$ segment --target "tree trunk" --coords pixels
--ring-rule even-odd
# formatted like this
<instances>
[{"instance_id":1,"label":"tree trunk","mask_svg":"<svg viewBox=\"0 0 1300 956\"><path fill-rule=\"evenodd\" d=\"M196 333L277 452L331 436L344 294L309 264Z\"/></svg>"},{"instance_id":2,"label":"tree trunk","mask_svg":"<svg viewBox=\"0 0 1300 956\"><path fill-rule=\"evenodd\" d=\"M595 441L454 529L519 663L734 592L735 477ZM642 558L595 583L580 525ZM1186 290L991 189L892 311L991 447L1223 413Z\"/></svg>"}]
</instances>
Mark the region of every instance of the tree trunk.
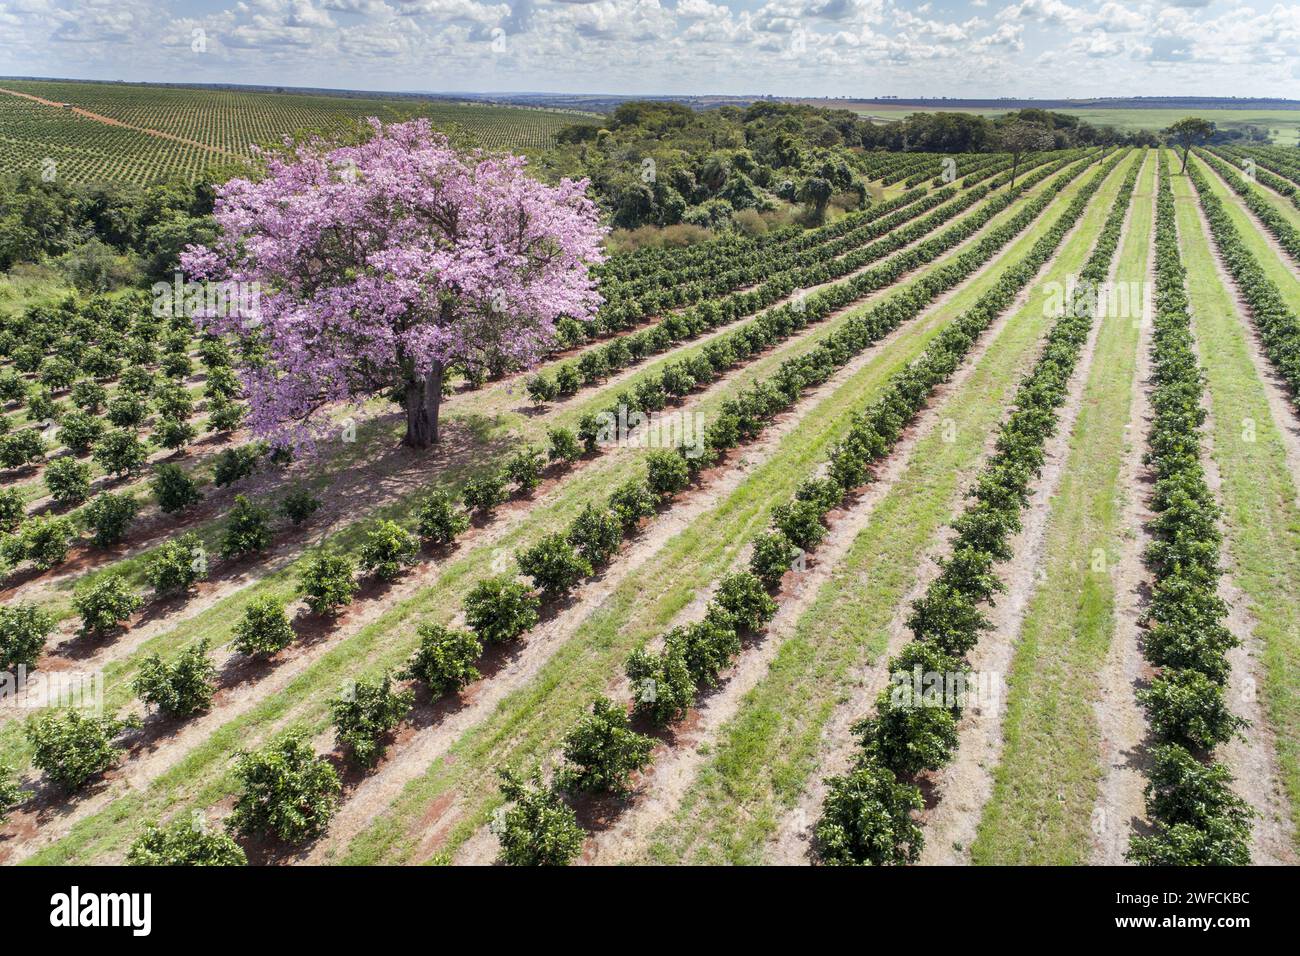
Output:
<instances>
[{"instance_id":1,"label":"tree trunk","mask_svg":"<svg viewBox=\"0 0 1300 956\"><path fill-rule=\"evenodd\" d=\"M404 443L414 448L429 448L438 441L438 422L444 369L442 363L436 361L423 378L408 381L406 387L407 428Z\"/></svg>"},{"instance_id":2,"label":"tree trunk","mask_svg":"<svg viewBox=\"0 0 1300 956\"><path fill-rule=\"evenodd\" d=\"M1190 149L1190 144L1184 148L1180 173L1185 175L1187 166Z\"/></svg>"},{"instance_id":3,"label":"tree trunk","mask_svg":"<svg viewBox=\"0 0 1300 956\"><path fill-rule=\"evenodd\" d=\"M1011 177L1008 189L1009 192L1014 190L1016 175L1018 168L1019 155L1013 153L1013 168L1011 172Z\"/></svg>"}]
</instances>

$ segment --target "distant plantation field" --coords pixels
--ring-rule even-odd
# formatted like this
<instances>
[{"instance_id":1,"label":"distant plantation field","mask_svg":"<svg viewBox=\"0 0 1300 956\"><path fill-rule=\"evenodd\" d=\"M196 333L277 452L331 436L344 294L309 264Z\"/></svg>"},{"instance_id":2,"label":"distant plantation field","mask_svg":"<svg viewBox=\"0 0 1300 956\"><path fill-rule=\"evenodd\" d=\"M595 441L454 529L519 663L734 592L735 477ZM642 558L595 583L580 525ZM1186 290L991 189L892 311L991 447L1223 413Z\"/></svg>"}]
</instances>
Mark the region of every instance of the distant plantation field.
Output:
<instances>
[{"instance_id":1,"label":"distant plantation field","mask_svg":"<svg viewBox=\"0 0 1300 956\"><path fill-rule=\"evenodd\" d=\"M487 149L531 150L549 147L559 129L585 119L577 113L399 98L359 98L310 94L176 88L63 81L0 80L0 143L4 143L0 172L42 171L44 160L53 160L61 176L74 183L103 181L141 183L176 174L192 180L204 169L244 160L254 145L272 143L286 135L308 130L331 134L371 115L388 121L425 116L440 127L458 127Z\"/></svg>"}]
</instances>

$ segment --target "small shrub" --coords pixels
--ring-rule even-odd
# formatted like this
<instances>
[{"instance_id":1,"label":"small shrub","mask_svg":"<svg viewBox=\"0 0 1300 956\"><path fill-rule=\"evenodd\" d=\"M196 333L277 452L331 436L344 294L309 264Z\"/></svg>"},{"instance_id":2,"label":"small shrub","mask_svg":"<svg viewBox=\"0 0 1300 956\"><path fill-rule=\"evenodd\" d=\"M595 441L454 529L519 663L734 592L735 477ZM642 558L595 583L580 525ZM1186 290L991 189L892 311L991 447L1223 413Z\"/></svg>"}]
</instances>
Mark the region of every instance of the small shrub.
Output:
<instances>
[{"instance_id":1,"label":"small shrub","mask_svg":"<svg viewBox=\"0 0 1300 956\"><path fill-rule=\"evenodd\" d=\"M125 728L139 726L137 720L120 720L113 717L91 717L74 710L39 715L27 725L26 737L33 750L32 763L53 781L68 791L75 791L93 778L116 764L122 752L113 746L112 740Z\"/></svg>"},{"instance_id":2,"label":"small shrub","mask_svg":"<svg viewBox=\"0 0 1300 956\"><path fill-rule=\"evenodd\" d=\"M320 499L313 496L306 488L296 488L288 492L281 501L278 512L295 526L300 525L309 518L320 508L322 503Z\"/></svg>"},{"instance_id":3,"label":"small shrub","mask_svg":"<svg viewBox=\"0 0 1300 956\"><path fill-rule=\"evenodd\" d=\"M41 460L46 452L46 444L40 432L34 428L24 428L12 433L0 436L0 468L18 468Z\"/></svg>"},{"instance_id":4,"label":"small shrub","mask_svg":"<svg viewBox=\"0 0 1300 956\"><path fill-rule=\"evenodd\" d=\"M655 739L634 731L630 728L627 710L602 696L593 702L591 709L565 737L562 748L566 764L556 776L562 789L619 794L627 793L630 774L644 768L649 762Z\"/></svg>"},{"instance_id":5,"label":"small shrub","mask_svg":"<svg viewBox=\"0 0 1300 956\"><path fill-rule=\"evenodd\" d=\"M1166 669L1152 680L1147 689L1138 691L1137 698L1147 711L1152 729L1158 737L1191 749L1208 750L1241 734L1248 722L1232 713L1225 700L1222 687L1202 674L1191 670Z\"/></svg>"},{"instance_id":6,"label":"small shrub","mask_svg":"<svg viewBox=\"0 0 1300 956\"><path fill-rule=\"evenodd\" d=\"M172 463L156 465L150 485L161 510L167 514L174 514L198 503L203 496L195 480L179 465Z\"/></svg>"},{"instance_id":7,"label":"small shrub","mask_svg":"<svg viewBox=\"0 0 1300 956\"><path fill-rule=\"evenodd\" d=\"M440 545L450 544L469 527L469 517L456 503L450 494L443 490L436 490L423 500L416 510L417 534L424 539Z\"/></svg>"},{"instance_id":8,"label":"small shrub","mask_svg":"<svg viewBox=\"0 0 1300 956\"><path fill-rule=\"evenodd\" d=\"M113 546L125 539L127 530L139 512L139 503L130 492L115 493L101 492L81 512L82 522L87 529L93 532L93 542L97 547L106 548Z\"/></svg>"},{"instance_id":9,"label":"small shrub","mask_svg":"<svg viewBox=\"0 0 1300 956\"><path fill-rule=\"evenodd\" d=\"M391 520L381 520L367 532L360 549L360 565L364 572L374 575L381 580L389 581L398 577L404 569L415 562L419 551L419 542L417 538L396 522Z\"/></svg>"},{"instance_id":10,"label":"small shrub","mask_svg":"<svg viewBox=\"0 0 1300 956\"><path fill-rule=\"evenodd\" d=\"M552 462L558 462L568 465L577 461L581 456L582 450L574 433L569 429L557 426L548 430L548 460Z\"/></svg>"},{"instance_id":11,"label":"small shrub","mask_svg":"<svg viewBox=\"0 0 1300 956\"><path fill-rule=\"evenodd\" d=\"M234 770L242 789L228 822L232 829L250 835L272 835L288 843L300 843L323 832L337 809L341 787L337 774L329 762L315 754L304 733L289 734L259 751L240 753Z\"/></svg>"},{"instance_id":12,"label":"small shrub","mask_svg":"<svg viewBox=\"0 0 1300 956\"><path fill-rule=\"evenodd\" d=\"M49 613L32 603L21 602L6 606L0 606L0 672L14 672L20 665L29 671L35 669L48 637L55 629L55 621Z\"/></svg>"},{"instance_id":13,"label":"small shrub","mask_svg":"<svg viewBox=\"0 0 1300 956\"><path fill-rule=\"evenodd\" d=\"M687 463L681 456L671 451L659 450L650 452L647 458L647 488L662 499L666 499L685 489L689 485L690 475Z\"/></svg>"},{"instance_id":14,"label":"small shrub","mask_svg":"<svg viewBox=\"0 0 1300 956\"><path fill-rule=\"evenodd\" d=\"M26 502L22 491L18 487L0 489L0 532L13 533L20 527L26 514Z\"/></svg>"},{"instance_id":15,"label":"small shrub","mask_svg":"<svg viewBox=\"0 0 1300 956\"><path fill-rule=\"evenodd\" d=\"M499 473L491 473L468 480L462 492L462 499L467 508L484 516L490 515L497 506L505 500L505 477Z\"/></svg>"},{"instance_id":16,"label":"small shrub","mask_svg":"<svg viewBox=\"0 0 1300 956\"><path fill-rule=\"evenodd\" d=\"M626 673L632 684L635 711L649 717L656 725L663 726L682 719L689 710L696 692L696 686L682 647L675 643L666 645L662 654L655 654L643 649L635 652L627 662Z\"/></svg>"},{"instance_id":17,"label":"small shrub","mask_svg":"<svg viewBox=\"0 0 1300 956\"><path fill-rule=\"evenodd\" d=\"M228 834L197 825L189 817L181 816L166 827L150 824L129 848L126 863L131 866L247 866L246 854Z\"/></svg>"},{"instance_id":18,"label":"small shrub","mask_svg":"<svg viewBox=\"0 0 1300 956\"><path fill-rule=\"evenodd\" d=\"M756 631L761 629L776 613L776 603L764 589L761 581L752 573L743 570L723 578L713 599L712 603L724 612L736 627Z\"/></svg>"},{"instance_id":19,"label":"small shrub","mask_svg":"<svg viewBox=\"0 0 1300 956\"><path fill-rule=\"evenodd\" d=\"M23 790L17 781L15 771L7 765L0 763L0 825L6 823L11 810L32 795L30 791Z\"/></svg>"},{"instance_id":20,"label":"small shrub","mask_svg":"<svg viewBox=\"0 0 1300 956\"><path fill-rule=\"evenodd\" d=\"M656 512L657 498L642 479L629 479L612 493L609 500L609 507L619 522L624 535L632 533L643 518L652 517Z\"/></svg>"},{"instance_id":21,"label":"small shrub","mask_svg":"<svg viewBox=\"0 0 1300 956\"><path fill-rule=\"evenodd\" d=\"M869 760L863 760L846 775L827 780L828 790L815 831L815 840L818 853L823 862L833 865L904 865L918 862L923 844L923 833L911 814L921 810L924 804L919 788L911 784L900 783L889 770Z\"/></svg>"},{"instance_id":22,"label":"small shrub","mask_svg":"<svg viewBox=\"0 0 1300 956\"><path fill-rule=\"evenodd\" d=\"M131 475L144 468L148 458L148 447L131 431L119 428L106 431L94 446L93 458L108 474L120 476Z\"/></svg>"},{"instance_id":23,"label":"small shrub","mask_svg":"<svg viewBox=\"0 0 1300 956\"><path fill-rule=\"evenodd\" d=\"M578 582L592 573L592 565L579 554L563 534L555 533L544 537L533 546L516 555L521 571L533 579L534 585L551 599L568 593Z\"/></svg>"},{"instance_id":24,"label":"small shrub","mask_svg":"<svg viewBox=\"0 0 1300 956\"><path fill-rule=\"evenodd\" d=\"M82 619L81 634L89 636L103 636L115 630L143 605L143 599L125 580L121 575L109 574L75 592L71 603Z\"/></svg>"},{"instance_id":25,"label":"small shrub","mask_svg":"<svg viewBox=\"0 0 1300 956\"><path fill-rule=\"evenodd\" d=\"M501 789L508 804L494 823L494 829L501 845L501 861L507 865L524 866L565 866L581 852L584 834L572 809L565 805L556 791L542 783L540 772L536 771L527 780L509 771L501 770Z\"/></svg>"},{"instance_id":26,"label":"small shrub","mask_svg":"<svg viewBox=\"0 0 1300 956\"><path fill-rule=\"evenodd\" d=\"M44 477L48 491L55 502L63 506L79 504L89 498L91 479L91 469L89 464L70 457L61 457L53 459L46 467Z\"/></svg>"},{"instance_id":27,"label":"small shrub","mask_svg":"<svg viewBox=\"0 0 1300 956\"><path fill-rule=\"evenodd\" d=\"M422 624L416 629L421 639L418 648L399 676L406 679L418 679L427 684L432 695L437 697L450 692L457 692L481 676L474 664L481 656L484 648L475 633L465 630L454 630L437 624Z\"/></svg>"},{"instance_id":28,"label":"small shrub","mask_svg":"<svg viewBox=\"0 0 1300 956\"><path fill-rule=\"evenodd\" d=\"M216 668L208 657L208 641L204 639L182 652L175 661L166 664L157 653L145 658L132 685L133 691L143 703L154 706L170 717L188 717L208 709L212 701Z\"/></svg>"},{"instance_id":29,"label":"small shrub","mask_svg":"<svg viewBox=\"0 0 1300 956\"><path fill-rule=\"evenodd\" d=\"M149 407L146 401L138 395L127 393L120 393L109 401L106 412L106 417L111 424L123 429L134 429L142 425L149 415Z\"/></svg>"},{"instance_id":30,"label":"small shrub","mask_svg":"<svg viewBox=\"0 0 1300 956\"><path fill-rule=\"evenodd\" d=\"M65 516L42 515L29 518L20 529L22 554L38 571L45 571L57 566L65 561L75 532L72 520Z\"/></svg>"},{"instance_id":31,"label":"small shrub","mask_svg":"<svg viewBox=\"0 0 1300 956\"><path fill-rule=\"evenodd\" d=\"M350 603L358 587L355 577L355 566L351 558L332 552L321 552L306 562L302 572L300 589L309 608L316 614L329 614Z\"/></svg>"},{"instance_id":32,"label":"small shrub","mask_svg":"<svg viewBox=\"0 0 1300 956\"><path fill-rule=\"evenodd\" d=\"M532 376L527 380L525 388L528 396L533 403L541 405L554 400L559 394L558 389L554 381L545 375L538 374Z\"/></svg>"},{"instance_id":33,"label":"small shrub","mask_svg":"<svg viewBox=\"0 0 1300 956\"><path fill-rule=\"evenodd\" d=\"M580 557L594 568L605 565L617 550L622 540L622 528L618 517L609 509L601 510L588 503L571 524L568 533L568 540L576 549Z\"/></svg>"},{"instance_id":34,"label":"small shrub","mask_svg":"<svg viewBox=\"0 0 1300 956\"><path fill-rule=\"evenodd\" d=\"M513 640L536 625L539 619L538 610L539 600L525 585L505 575L482 579L467 595L464 602L465 617L469 626L484 644Z\"/></svg>"},{"instance_id":35,"label":"small shrub","mask_svg":"<svg viewBox=\"0 0 1300 956\"><path fill-rule=\"evenodd\" d=\"M239 653L251 656L268 656L276 653L293 642L295 635L282 603L268 594L254 599L247 605L243 616L234 629L233 647Z\"/></svg>"},{"instance_id":36,"label":"small shrub","mask_svg":"<svg viewBox=\"0 0 1300 956\"><path fill-rule=\"evenodd\" d=\"M194 440L197 436L197 428L185 419L165 417L158 421L153 430L154 437L160 446L174 451L183 448Z\"/></svg>"},{"instance_id":37,"label":"small shrub","mask_svg":"<svg viewBox=\"0 0 1300 956\"><path fill-rule=\"evenodd\" d=\"M386 674L379 678L357 681L331 702L332 718L339 744L350 749L354 761L365 766L371 766L381 757L386 747L384 739L400 722L410 709L415 698L412 691L393 691L390 675Z\"/></svg>"},{"instance_id":38,"label":"small shrub","mask_svg":"<svg viewBox=\"0 0 1300 956\"><path fill-rule=\"evenodd\" d=\"M196 533L188 532L178 537L168 541L156 549L145 571L146 579L159 595L186 592L196 583L207 576L207 563L206 552Z\"/></svg>"},{"instance_id":39,"label":"small shrub","mask_svg":"<svg viewBox=\"0 0 1300 956\"><path fill-rule=\"evenodd\" d=\"M226 449L216 457L214 465L214 486L221 487L232 484L250 475L254 472L264 450L262 445L251 443L239 447Z\"/></svg>"},{"instance_id":40,"label":"small shrub","mask_svg":"<svg viewBox=\"0 0 1300 956\"><path fill-rule=\"evenodd\" d=\"M245 555L265 551L271 543L272 533L269 527L270 513L267 509L254 505L244 495L236 495L223 536L220 551L222 558L231 559Z\"/></svg>"},{"instance_id":41,"label":"small shrub","mask_svg":"<svg viewBox=\"0 0 1300 956\"><path fill-rule=\"evenodd\" d=\"M505 464L505 476L514 483L518 492L525 495L531 493L540 483L545 461L540 451L532 447L526 447L515 452Z\"/></svg>"},{"instance_id":42,"label":"small shrub","mask_svg":"<svg viewBox=\"0 0 1300 956\"><path fill-rule=\"evenodd\" d=\"M823 512L818 502L810 500L795 500L795 501L777 506L773 511L773 524L792 543L805 551L813 551L823 539L827 531L822 521Z\"/></svg>"},{"instance_id":43,"label":"small shrub","mask_svg":"<svg viewBox=\"0 0 1300 956\"><path fill-rule=\"evenodd\" d=\"M81 412L70 412L61 420L57 439L74 454L80 457L89 454L106 430L102 419L93 415Z\"/></svg>"},{"instance_id":44,"label":"small shrub","mask_svg":"<svg viewBox=\"0 0 1300 956\"><path fill-rule=\"evenodd\" d=\"M781 531L772 531L761 535L755 542L749 565L750 570L767 589L774 589L778 587L784 574L792 568L801 551Z\"/></svg>"}]
</instances>

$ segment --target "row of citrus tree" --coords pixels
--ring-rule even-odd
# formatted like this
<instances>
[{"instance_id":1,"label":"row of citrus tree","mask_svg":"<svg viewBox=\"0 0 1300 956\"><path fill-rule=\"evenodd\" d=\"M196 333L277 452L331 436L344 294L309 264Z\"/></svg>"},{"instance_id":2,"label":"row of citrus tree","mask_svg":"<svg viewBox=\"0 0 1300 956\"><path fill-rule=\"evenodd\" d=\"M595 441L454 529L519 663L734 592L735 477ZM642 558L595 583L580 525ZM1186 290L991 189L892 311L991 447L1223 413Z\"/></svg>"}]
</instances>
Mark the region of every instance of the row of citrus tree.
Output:
<instances>
[{"instance_id":1,"label":"row of citrus tree","mask_svg":"<svg viewBox=\"0 0 1300 956\"><path fill-rule=\"evenodd\" d=\"M1197 156L1215 170L1242 199L1251 212L1256 216L1287 254L1300 264L1300 232L1262 195L1239 175L1234 167L1217 155L1203 149L1197 149ZM1255 169L1255 180L1262 181L1260 171ZM1189 166L1189 174L1195 167Z\"/></svg>"},{"instance_id":2,"label":"row of citrus tree","mask_svg":"<svg viewBox=\"0 0 1300 956\"><path fill-rule=\"evenodd\" d=\"M1228 158L1244 169L1249 168L1244 162L1248 160L1254 164L1253 178L1277 192L1289 198L1294 205L1300 208L1300 158L1293 155L1296 151L1280 151L1273 147L1257 147L1248 149L1239 147L1217 147L1212 150L1215 154Z\"/></svg>"},{"instance_id":3,"label":"row of citrus tree","mask_svg":"<svg viewBox=\"0 0 1300 956\"><path fill-rule=\"evenodd\" d=\"M1157 196L1155 326L1152 344L1154 417L1148 439L1147 459L1156 480L1149 504L1155 515L1150 527L1153 540L1145 556L1156 578L1144 620L1143 652L1158 673L1139 695L1158 743L1151 749L1145 802L1154 831L1130 838L1129 859L1147 865L1248 865L1251 810L1231 789L1232 778L1227 768L1213 759L1213 748L1239 734L1245 723L1230 711L1223 693L1231 669L1226 654L1239 641L1222 623L1228 611L1218 592L1221 577L1219 507L1205 477L1201 431L1205 420L1203 375L1196 354L1168 164L1161 155Z\"/></svg>"},{"instance_id":4,"label":"row of citrus tree","mask_svg":"<svg viewBox=\"0 0 1300 956\"><path fill-rule=\"evenodd\" d=\"M609 374L691 339L807 288L827 283L862 270L865 266L908 245L977 203L1009 180L1009 174L954 197L956 188L941 190L874 225L884 238L846 253L844 249L829 250L789 272L776 275L755 289L735 294L716 302L710 300L680 314L669 315L656 325L588 351L578 360L559 364L553 374L537 374L528 381L527 390L535 401L544 402L575 393L584 386L594 385ZM861 273L840 285L851 301L878 289L880 282L892 282L898 273L887 265ZM806 308L806 299L797 297L788 307L797 311ZM1046 167L1050 170L1081 154L1071 153ZM899 229L916 215L934 209L930 214ZM906 262L906 255L895 262Z\"/></svg>"}]
</instances>

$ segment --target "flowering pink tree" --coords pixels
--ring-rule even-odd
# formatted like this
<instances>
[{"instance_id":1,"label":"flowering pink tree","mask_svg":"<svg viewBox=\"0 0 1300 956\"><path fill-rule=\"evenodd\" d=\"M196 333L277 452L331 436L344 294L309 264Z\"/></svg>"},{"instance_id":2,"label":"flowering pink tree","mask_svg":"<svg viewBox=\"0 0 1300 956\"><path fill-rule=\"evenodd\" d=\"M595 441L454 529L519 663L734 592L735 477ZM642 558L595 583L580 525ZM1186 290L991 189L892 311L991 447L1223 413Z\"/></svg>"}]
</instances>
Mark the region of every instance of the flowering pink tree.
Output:
<instances>
[{"instance_id":1,"label":"flowering pink tree","mask_svg":"<svg viewBox=\"0 0 1300 956\"><path fill-rule=\"evenodd\" d=\"M562 315L587 320L600 302L587 266L603 259L596 206L585 195L587 182L566 180L552 187L526 176L524 158L457 151L423 119L385 127L371 119L374 136L363 145L339 147L316 140L294 149L288 158L270 157L264 179L229 181L220 191L214 213L222 233L212 247L188 247L181 265L190 278L258 284L259 315L204 316L200 320L207 330L255 336L262 347L243 371L254 431L284 446L308 439L321 409L334 401L356 402L388 388L404 399L407 415L406 443L424 448L436 441L444 374L450 366L481 367L488 359L533 365L553 341L556 322Z\"/></svg>"}]
</instances>

